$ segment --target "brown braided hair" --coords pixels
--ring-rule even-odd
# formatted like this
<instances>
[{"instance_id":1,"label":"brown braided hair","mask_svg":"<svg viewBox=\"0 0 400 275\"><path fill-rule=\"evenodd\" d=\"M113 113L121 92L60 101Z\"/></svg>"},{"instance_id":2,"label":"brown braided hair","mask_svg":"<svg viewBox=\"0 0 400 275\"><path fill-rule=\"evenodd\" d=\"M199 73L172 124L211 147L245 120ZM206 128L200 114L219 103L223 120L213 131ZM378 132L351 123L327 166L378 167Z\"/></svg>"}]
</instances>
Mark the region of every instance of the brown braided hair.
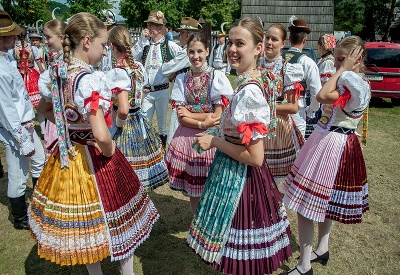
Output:
<instances>
[{"instance_id":1,"label":"brown braided hair","mask_svg":"<svg viewBox=\"0 0 400 275\"><path fill-rule=\"evenodd\" d=\"M106 27L102 21L93 15L85 12L81 12L74 15L70 18L69 22L66 27L64 39L63 44L64 62L70 63L70 59L71 55L70 52L78 46L80 42L86 35L93 39L101 36L101 31L106 29Z\"/></svg>"},{"instance_id":2,"label":"brown braided hair","mask_svg":"<svg viewBox=\"0 0 400 275\"><path fill-rule=\"evenodd\" d=\"M127 56L129 68L133 69L135 68L135 62L131 52L132 44L132 39L130 34L127 28L119 25L120 26L116 26L110 31L109 36L109 40L116 48L118 52L123 53Z\"/></svg>"}]
</instances>

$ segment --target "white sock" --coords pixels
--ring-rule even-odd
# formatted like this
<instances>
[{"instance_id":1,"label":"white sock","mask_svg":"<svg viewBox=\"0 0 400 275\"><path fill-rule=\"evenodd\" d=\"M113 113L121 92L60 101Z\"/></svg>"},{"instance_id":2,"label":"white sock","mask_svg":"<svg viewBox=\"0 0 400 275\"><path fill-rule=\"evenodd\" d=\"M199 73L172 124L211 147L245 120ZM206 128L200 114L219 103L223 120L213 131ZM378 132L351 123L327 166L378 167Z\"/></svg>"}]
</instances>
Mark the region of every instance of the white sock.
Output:
<instances>
[{"instance_id":1,"label":"white sock","mask_svg":"<svg viewBox=\"0 0 400 275\"><path fill-rule=\"evenodd\" d=\"M134 275L134 257L133 255L128 258L120 260L120 263L122 271L122 275Z\"/></svg>"},{"instance_id":2,"label":"white sock","mask_svg":"<svg viewBox=\"0 0 400 275\"><path fill-rule=\"evenodd\" d=\"M100 262L95 262L97 263L90 264L86 264L86 267L89 273L89 275L102 275L101 265Z\"/></svg>"}]
</instances>

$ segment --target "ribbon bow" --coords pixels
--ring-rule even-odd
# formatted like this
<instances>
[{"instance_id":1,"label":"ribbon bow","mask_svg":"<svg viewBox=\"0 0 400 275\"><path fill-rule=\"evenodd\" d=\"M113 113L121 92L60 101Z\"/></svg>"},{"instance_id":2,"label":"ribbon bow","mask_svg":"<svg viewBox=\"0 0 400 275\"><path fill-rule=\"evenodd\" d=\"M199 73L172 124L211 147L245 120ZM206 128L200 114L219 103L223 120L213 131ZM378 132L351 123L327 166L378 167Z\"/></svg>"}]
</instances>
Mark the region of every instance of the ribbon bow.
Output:
<instances>
[{"instance_id":1,"label":"ribbon bow","mask_svg":"<svg viewBox=\"0 0 400 275\"><path fill-rule=\"evenodd\" d=\"M303 85L300 82L296 82L294 85L296 96L297 94L297 98L300 98L301 94L301 92L305 91L304 90L304 89Z\"/></svg>"},{"instance_id":2,"label":"ribbon bow","mask_svg":"<svg viewBox=\"0 0 400 275\"><path fill-rule=\"evenodd\" d=\"M343 86L345 90L345 92L339 96L339 98L334 102L332 106L334 107L338 106L343 109L347 103L349 101L351 97L351 93L349 89L345 86Z\"/></svg>"},{"instance_id":3,"label":"ribbon bow","mask_svg":"<svg viewBox=\"0 0 400 275\"><path fill-rule=\"evenodd\" d=\"M85 99L84 101L84 105L90 104L89 107L91 111L95 111L95 113L98 109L100 99L110 102L110 110L113 102L103 97L96 91L92 91L92 93L91 97ZM104 114L105 121L107 125L111 127L112 125L111 117L110 115L110 111L108 110L106 114Z\"/></svg>"},{"instance_id":4,"label":"ribbon bow","mask_svg":"<svg viewBox=\"0 0 400 275\"><path fill-rule=\"evenodd\" d=\"M254 130L263 135L264 135L268 133L268 131L265 125L261 123L249 123L251 124L242 123L237 126L237 128L240 134L244 134L243 135L241 143L247 145L249 144L252 136L253 130Z\"/></svg>"}]
</instances>

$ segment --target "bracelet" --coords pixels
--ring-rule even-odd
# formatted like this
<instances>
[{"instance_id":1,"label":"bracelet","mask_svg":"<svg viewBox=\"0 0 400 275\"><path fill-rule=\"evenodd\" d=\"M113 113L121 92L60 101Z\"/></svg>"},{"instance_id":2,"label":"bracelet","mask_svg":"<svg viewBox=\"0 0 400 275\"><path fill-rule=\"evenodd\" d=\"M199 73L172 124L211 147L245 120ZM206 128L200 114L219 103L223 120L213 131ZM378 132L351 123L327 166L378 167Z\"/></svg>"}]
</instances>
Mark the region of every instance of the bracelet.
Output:
<instances>
[{"instance_id":1,"label":"bracelet","mask_svg":"<svg viewBox=\"0 0 400 275\"><path fill-rule=\"evenodd\" d=\"M199 121L198 124L198 128L201 129L202 129L202 122Z\"/></svg>"}]
</instances>

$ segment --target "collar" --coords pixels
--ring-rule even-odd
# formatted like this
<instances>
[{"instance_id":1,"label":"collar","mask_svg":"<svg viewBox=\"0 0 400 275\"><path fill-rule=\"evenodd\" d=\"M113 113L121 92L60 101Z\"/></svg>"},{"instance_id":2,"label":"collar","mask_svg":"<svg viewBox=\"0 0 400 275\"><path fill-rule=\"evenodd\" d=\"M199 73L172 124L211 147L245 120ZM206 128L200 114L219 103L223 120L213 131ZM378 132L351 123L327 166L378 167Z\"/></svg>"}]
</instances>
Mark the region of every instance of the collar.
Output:
<instances>
[{"instance_id":1,"label":"collar","mask_svg":"<svg viewBox=\"0 0 400 275\"><path fill-rule=\"evenodd\" d=\"M150 41L150 45L152 45L163 44L165 40L165 38L163 35L162 38L156 42L154 42L152 38Z\"/></svg>"},{"instance_id":2,"label":"collar","mask_svg":"<svg viewBox=\"0 0 400 275\"><path fill-rule=\"evenodd\" d=\"M289 50L290 51L303 52L299 50L301 49L299 49L294 47L290 47Z\"/></svg>"}]
</instances>

